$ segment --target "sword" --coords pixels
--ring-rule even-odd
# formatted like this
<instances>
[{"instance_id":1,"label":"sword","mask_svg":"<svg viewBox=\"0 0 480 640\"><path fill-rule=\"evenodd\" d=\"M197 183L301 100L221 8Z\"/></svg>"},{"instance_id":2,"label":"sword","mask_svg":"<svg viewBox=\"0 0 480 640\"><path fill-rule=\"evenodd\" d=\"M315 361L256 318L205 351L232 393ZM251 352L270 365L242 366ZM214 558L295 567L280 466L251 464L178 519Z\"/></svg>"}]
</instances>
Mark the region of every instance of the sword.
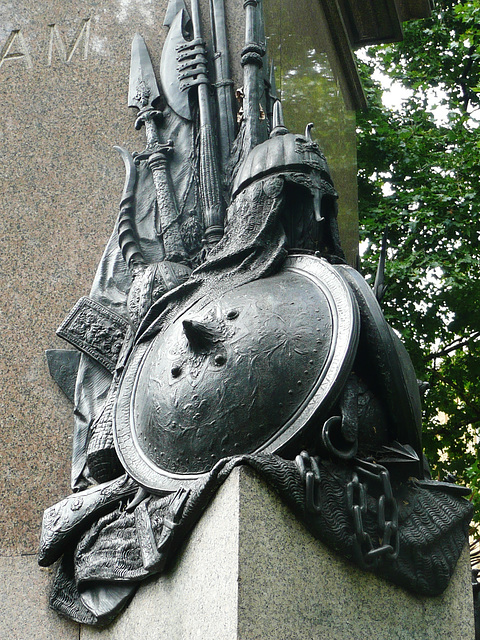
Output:
<instances>
[{"instance_id":1,"label":"sword","mask_svg":"<svg viewBox=\"0 0 480 640\"><path fill-rule=\"evenodd\" d=\"M151 60L143 38L137 33L132 43L128 106L139 109L135 124L135 128L139 129L145 124L147 146L144 151L134 157L137 164L142 160L146 160L152 172L156 195L160 225L159 234L163 239L163 244L165 252L165 260L176 262L186 262L188 258L181 238L178 222L179 214L170 175L167 166L168 157L173 153L173 142L169 139L165 144L161 141L158 129L158 123L163 119L163 113L155 108L154 104L160 96L159 90Z\"/></svg>"}]
</instances>

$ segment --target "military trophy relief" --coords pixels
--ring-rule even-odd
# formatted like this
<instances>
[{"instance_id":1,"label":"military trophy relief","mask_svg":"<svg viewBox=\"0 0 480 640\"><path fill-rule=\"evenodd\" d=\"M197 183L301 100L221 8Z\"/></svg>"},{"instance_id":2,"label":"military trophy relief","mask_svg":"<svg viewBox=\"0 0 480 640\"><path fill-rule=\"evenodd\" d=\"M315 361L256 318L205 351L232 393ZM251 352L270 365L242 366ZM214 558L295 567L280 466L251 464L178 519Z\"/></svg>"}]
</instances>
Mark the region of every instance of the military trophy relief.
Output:
<instances>
[{"instance_id":1,"label":"military trophy relief","mask_svg":"<svg viewBox=\"0 0 480 640\"><path fill-rule=\"evenodd\" d=\"M143 580L169 568L181 544L232 469L241 464L257 470L317 538L360 567L421 595L438 595L447 585L467 538L472 508L460 486L432 481L422 454L420 394L409 356L385 320L374 293L357 271L345 263L337 226L337 196L324 155L312 138L311 124L302 135L287 131L266 55L261 1L245 2L245 44L241 59L245 84L236 94L230 75L223 0L211 0L211 39L206 46L197 0L188 8L181 2L170 2L165 22L168 33L158 69L154 66L142 36L136 35L132 44L127 106L136 110L135 126L145 138L144 148L136 154L117 148L127 173L117 223L100 262L90 294L77 303L57 332L81 353L64 388L74 388L74 433L71 495L45 511L39 557L42 567L60 560L50 599L51 607L77 622L105 626L126 606Z\"/></svg>"}]
</instances>

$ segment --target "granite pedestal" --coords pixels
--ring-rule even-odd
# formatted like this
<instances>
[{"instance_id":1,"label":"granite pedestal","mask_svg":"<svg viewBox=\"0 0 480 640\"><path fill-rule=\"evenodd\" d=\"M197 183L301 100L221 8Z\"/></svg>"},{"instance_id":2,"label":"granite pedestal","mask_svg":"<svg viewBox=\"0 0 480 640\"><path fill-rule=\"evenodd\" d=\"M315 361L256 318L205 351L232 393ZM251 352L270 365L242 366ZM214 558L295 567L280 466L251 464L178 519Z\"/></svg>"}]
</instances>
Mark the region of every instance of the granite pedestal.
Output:
<instances>
[{"instance_id":1,"label":"granite pedestal","mask_svg":"<svg viewBox=\"0 0 480 640\"><path fill-rule=\"evenodd\" d=\"M231 474L194 530L175 567L167 574L141 587L130 606L112 626L102 631L82 627L80 640L282 640L474 640L473 609L468 548L462 555L450 586L441 597L422 599L350 565L312 537L267 485L248 468L240 468Z\"/></svg>"}]
</instances>

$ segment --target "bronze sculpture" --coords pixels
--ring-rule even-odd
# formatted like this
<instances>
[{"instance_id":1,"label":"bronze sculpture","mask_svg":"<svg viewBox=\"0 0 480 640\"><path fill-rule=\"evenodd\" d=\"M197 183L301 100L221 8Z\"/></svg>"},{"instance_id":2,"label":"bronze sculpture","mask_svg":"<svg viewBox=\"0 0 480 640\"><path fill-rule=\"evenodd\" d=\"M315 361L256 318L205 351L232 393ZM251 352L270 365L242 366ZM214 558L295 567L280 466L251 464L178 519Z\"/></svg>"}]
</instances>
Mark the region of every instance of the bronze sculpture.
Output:
<instances>
[{"instance_id":1,"label":"bronze sculpture","mask_svg":"<svg viewBox=\"0 0 480 640\"><path fill-rule=\"evenodd\" d=\"M81 299L58 332L82 351L76 382L76 425L71 497L45 511L39 561L46 566L63 556L50 600L53 607L83 624L106 624L126 605L141 580L164 569L222 481L237 464L249 464L267 479L316 536L362 567L422 594L433 595L444 591L466 539L471 509L460 486L430 481L422 456L420 397L412 365L398 338L387 326L374 295L359 273L345 264L336 221L336 194L325 157L311 137L310 124L303 135L292 134L284 126L280 102L270 94L265 79L261 2L246 0L246 45L242 53L244 80L241 120L237 136L225 46L223 2L213 1L217 102L211 101L207 54L201 37L197 0L193 0L191 20L183 3L170 3L166 21L170 29L162 58L162 95L143 39L134 37L128 105L138 109L136 128L146 127L147 148L135 156L120 148L127 174L117 226L101 261L90 297ZM177 73L170 73L174 54Z\"/></svg>"}]
</instances>

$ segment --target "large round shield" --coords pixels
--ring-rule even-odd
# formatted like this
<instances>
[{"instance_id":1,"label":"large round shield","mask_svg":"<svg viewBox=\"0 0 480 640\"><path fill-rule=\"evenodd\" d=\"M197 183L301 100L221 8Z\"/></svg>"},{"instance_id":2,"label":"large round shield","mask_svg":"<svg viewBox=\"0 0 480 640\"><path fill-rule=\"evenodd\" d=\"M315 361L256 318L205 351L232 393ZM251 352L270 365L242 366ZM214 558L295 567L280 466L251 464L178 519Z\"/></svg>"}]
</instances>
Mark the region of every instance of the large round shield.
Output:
<instances>
[{"instance_id":1,"label":"large round shield","mask_svg":"<svg viewBox=\"0 0 480 640\"><path fill-rule=\"evenodd\" d=\"M259 452L274 453L283 449L317 418L321 425L339 394L352 367L359 335L359 315L356 302L343 278L325 260L309 255L289 256L279 274L231 289L216 299L201 299L149 341L136 347L129 359L118 391L114 429L118 455L128 473L150 491L161 491L176 487L180 481L194 480L209 472L221 458Z\"/></svg>"}]
</instances>

